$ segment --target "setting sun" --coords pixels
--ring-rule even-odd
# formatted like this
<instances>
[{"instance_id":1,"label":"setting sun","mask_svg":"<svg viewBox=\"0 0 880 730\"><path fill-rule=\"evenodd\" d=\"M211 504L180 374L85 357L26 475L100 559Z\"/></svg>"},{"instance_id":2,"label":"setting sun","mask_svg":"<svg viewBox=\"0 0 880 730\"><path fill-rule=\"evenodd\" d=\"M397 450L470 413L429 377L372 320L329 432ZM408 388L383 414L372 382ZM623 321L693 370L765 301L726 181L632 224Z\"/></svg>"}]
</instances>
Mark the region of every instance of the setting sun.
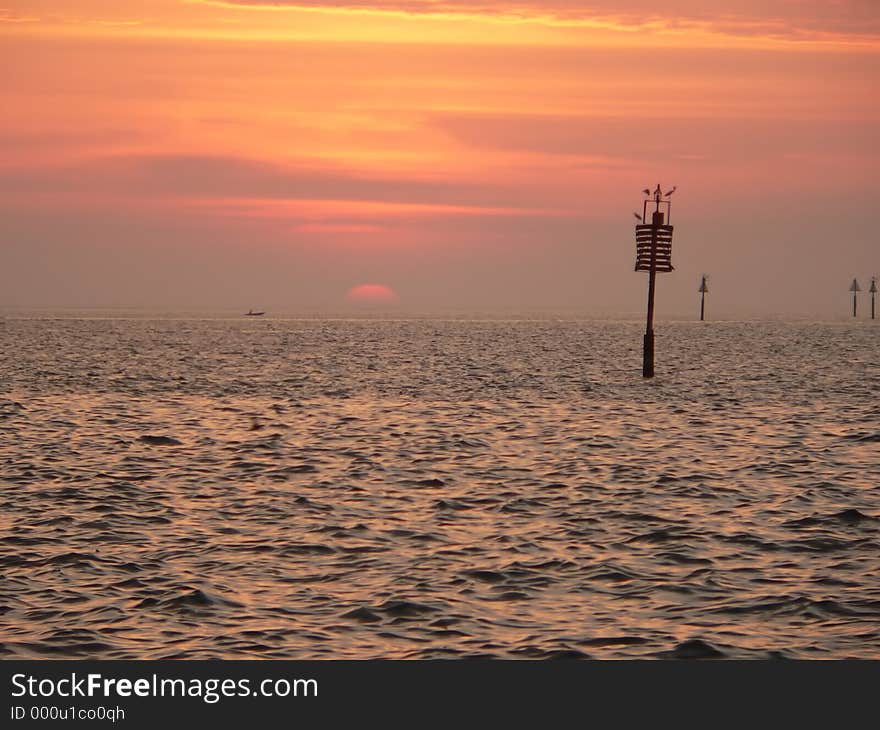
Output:
<instances>
[{"instance_id":1,"label":"setting sun","mask_svg":"<svg viewBox=\"0 0 880 730\"><path fill-rule=\"evenodd\" d=\"M347 294L346 298L350 303L373 304L393 304L399 302L399 296L388 286L377 284L363 284L352 288Z\"/></svg>"}]
</instances>

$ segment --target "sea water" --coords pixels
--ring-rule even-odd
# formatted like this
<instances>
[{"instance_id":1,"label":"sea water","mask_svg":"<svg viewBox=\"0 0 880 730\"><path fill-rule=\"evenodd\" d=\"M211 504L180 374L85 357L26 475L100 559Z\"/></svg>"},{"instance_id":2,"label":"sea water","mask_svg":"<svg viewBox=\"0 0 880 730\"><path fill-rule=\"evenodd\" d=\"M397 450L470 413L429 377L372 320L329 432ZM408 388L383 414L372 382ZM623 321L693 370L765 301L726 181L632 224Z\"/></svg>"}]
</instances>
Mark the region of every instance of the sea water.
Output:
<instances>
[{"instance_id":1,"label":"sea water","mask_svg":"<svg viewBox=\"0 0 880 730\"><path fill-rule=\"evenodd\" d=\"M134 658L779 657L806 658L880 657L880 331L873 322L658 322L656 379L641 379L641 324L627 321L527 320L9 317L0 326L0 656L31 658Z\"/></svg>"}]
</instances>

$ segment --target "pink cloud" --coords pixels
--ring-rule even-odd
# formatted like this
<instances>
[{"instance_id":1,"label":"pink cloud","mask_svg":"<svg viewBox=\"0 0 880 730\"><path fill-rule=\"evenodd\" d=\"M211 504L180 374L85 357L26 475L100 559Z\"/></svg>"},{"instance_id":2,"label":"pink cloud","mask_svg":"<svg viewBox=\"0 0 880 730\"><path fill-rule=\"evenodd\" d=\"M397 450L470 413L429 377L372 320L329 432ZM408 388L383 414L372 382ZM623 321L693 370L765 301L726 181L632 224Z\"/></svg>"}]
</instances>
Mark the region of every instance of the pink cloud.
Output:
<instances>
[{"instance_id":1,"label":"pink cloud","mask_svg":"<svg viewBox=\"0 0 880 730\"><path fill-rule=\"evenodd\" d=\"M841 0L831 3L825 0L734 0L723 3L708 3L703 0L670 0L660 5L652 0L486 0L471 2L464 0L342 0L338 2L326 2L322 0L202 0L206 4L260 8L311 8L404 13L416 15L443 14L488 15L508 15L546 20L579 21L606 19L622 25L638 26L653 23L677 26L695 23L710 25L721 32L755 35L775 34L788 36L811 32L869 35L880 33L880 21L875 0Z\"/></svg>"}]
</instances>

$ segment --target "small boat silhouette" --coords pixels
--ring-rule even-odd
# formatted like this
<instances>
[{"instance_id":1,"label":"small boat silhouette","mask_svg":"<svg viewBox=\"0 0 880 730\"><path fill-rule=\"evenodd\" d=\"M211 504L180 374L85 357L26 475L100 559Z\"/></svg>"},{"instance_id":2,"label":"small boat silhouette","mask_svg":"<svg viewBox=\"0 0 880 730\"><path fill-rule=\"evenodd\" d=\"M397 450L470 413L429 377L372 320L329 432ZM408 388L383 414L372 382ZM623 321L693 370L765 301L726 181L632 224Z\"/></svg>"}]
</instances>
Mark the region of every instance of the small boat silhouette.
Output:
<instances>
[{"instance_id":1,"label":"small boat silhouette","mask_svg":"<svg viewBox=\"0 0 880 730\"><path fill-rule=\"evenodd\" d=\"M244 315L247 316L261 316L265 314L265 311L255 311L251 309L249 309L249 311Z\"/></svg>"}]
</instances>

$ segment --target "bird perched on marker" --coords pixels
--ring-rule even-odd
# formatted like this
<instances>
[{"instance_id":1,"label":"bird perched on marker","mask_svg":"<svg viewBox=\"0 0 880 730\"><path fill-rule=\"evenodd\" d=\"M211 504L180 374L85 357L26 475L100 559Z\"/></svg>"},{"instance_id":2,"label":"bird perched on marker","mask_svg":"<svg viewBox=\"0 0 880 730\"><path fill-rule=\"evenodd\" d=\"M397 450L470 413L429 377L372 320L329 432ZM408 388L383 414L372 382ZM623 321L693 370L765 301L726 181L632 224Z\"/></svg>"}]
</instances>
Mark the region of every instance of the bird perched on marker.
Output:
<instances>
[{"instance_id":1,"label":"bird perched on marker","mask_svg":"<svg viewBox=\"0 0 880 730\"><path fill-rule=\"evenodd\" d=\"M665 197L669 197L676 191L677 187L678 186L673 186L673 188L667 192L665 193Z\"/></svg>"}]
</instances>

